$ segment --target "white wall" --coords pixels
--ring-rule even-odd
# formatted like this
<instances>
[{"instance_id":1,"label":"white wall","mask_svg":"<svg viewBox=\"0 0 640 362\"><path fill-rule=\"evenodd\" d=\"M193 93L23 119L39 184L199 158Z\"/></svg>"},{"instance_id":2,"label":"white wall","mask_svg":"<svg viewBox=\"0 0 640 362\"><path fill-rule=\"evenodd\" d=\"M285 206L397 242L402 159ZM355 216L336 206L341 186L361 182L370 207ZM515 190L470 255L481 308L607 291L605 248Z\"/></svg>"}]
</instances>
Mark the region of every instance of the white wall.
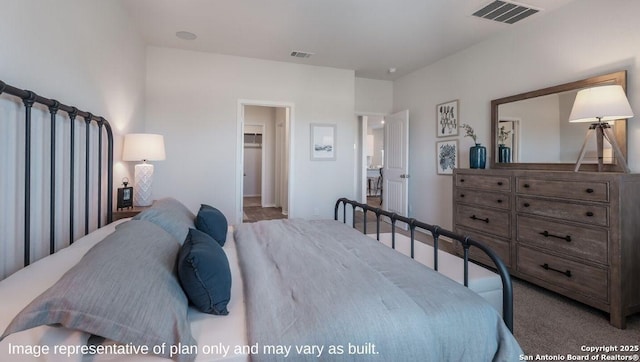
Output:
<instances>
[{"instance_id":1,"label":"white wall","mask_svg":"<svg viewBox=\"0 0 640 362\"><path fill-rule=\"evenodd\" d=\"M158 197L172 195L185 203L194 212L202 202L217 206L232 223L239 221L237 204L239 159L238 148L238 100L259 100L292 103L291 130L294 144L291 154L293 171L290 176L292 195L289 216L307 218L332 218L334 202L338 197L354 197L354 146L356 124L354 120L354 71L279 62L155 47L147 47L147 68L146 131L164 134L167 160L155 163L154 194ZM337 161L310 161L310 123L337 123Z\"/></svg>"},{"instance_id":2,"label":"white wall","mask_svg":"<svg viewBox=\"0 0 640 362\"><path fill-rule=\"evenodd\" d=\"M390 114L393 109L393 82L390 81L361 78L355 77L355 108L356 114L376 114L385 115Z\"/></svg>"},{"instance_id":3,"label":"white wall","mask_svg":"<svg viewBox=\"0 0 640 362\"><path fill-rule=\"evenodd\" d=\"M141 38L119 1L79 0L59 0L55 1L31 0L20 1L0 0L3 17L3 23L0 38L2 49L0 56L0 72L5 82L25 89L29 89L49 98L54 98L104 117L110 122L117 137L116 160L120 159L121 141L119 136L130 131L142 131L144 122L144 109L145 49Z\"/></svg>"},{"instance_id":4,"label":"white wall","mask_svg":"<svg viewBox=\"0 0 640 362\"><path fill-rule=\"evenodd\" d=\"M475 127L479 142L486 145L490 140L490 100L623 69L628 70L628 92L630 103L636 114L640 114L640 97L638 59L640 55L640 22L636 21L640 9L640 2L621 0L602 1L598 0L579 0L571 3L543 17L532 17L529 22L509 26L509 31L408 75L394 82L394 110L410 109L411 119L410 147L411 151L410 165L411 169L410 194L413 217L445 227L452 226L452 181L450 176L437 176L435 166L435 134L435 104L454 99L460 99L460 120ZM640 122L632 118L628 124L628 161L632 172L640 172ZM472 142L460 136L460 167L468 168L468 150Z\"/></svg>"},{"instance_id":5,"label":"white wall","mask_svg":"<svg viewBox=\"0 0 640 362\"><path fill-rule=\"evenodd\" d=\"M33 0L16 1L10 0L1 0L2 20L0 35L0 79L8 84L24 89L28 89L48 98L52 98L107 119L112 126L115 138L114 188L118 186L123 175L132 179L129 166L120 162L122 134L132 131L139 131L144 129L144 97L145 59L143 42L118 1L82 0L37 1ZM0 188L0 229L2 233L0 241L0 279L22 266L23 212L13 208L17 201L23 199L11 190L11 186L3 179ZM32 214L32 243L36 242L45 229L37 223L43 219ZM0 145L18 149L14 134L0 132ZM48 254L48 242L46 246L32 246L32 261ZM21 175L22 166L13 173L3 162L2 173ZM2 123L14 121L4 116L7 110L2 108ZM20 109L15 123L22 122L24 115ZM40 184L39 179L32 175L33 182ZM0 153L7 157L3 147ZM39 205L37 200L31 200L35 205Z\"/></svg>"}]
</instances>

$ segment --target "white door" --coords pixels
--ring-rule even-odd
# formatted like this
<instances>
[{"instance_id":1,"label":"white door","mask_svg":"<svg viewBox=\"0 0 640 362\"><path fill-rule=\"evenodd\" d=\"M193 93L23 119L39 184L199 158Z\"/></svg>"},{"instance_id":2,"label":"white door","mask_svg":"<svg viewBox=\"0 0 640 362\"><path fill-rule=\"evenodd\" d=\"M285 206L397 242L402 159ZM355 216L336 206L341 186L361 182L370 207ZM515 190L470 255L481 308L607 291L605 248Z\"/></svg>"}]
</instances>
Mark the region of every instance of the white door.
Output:
<instances>
[{"instance_id":1,"label":"white door","mask_svg":"<svg viewBox=\"0 0 640 362\"><path fill-rule=\"evenodd\" d=\"M385 117L385 122L383 184L383 208L388 211L396 213L403 216L408 216L408 194L409 164L408 160L409 152L409 112L406 110Z\"/></svg>"}]
</instances>

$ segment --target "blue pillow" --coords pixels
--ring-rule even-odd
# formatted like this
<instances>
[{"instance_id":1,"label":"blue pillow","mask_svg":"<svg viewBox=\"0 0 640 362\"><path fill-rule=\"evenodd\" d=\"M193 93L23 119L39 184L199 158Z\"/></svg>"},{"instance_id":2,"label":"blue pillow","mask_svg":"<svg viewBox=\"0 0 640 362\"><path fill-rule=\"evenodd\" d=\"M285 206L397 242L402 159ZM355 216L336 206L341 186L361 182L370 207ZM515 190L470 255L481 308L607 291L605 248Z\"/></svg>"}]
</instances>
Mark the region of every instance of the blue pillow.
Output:
<instances>
[{"instance_id":1,"label":"blue pillow","mask_svg":"<svg viewBox=\"0 0 640 362\"><path fill-rule=\"evenodd\" d=\"M226 241L228 225L226 218L218 209L209 205L202 204L196 217L195 224L196 228L201 231L204 232L210 236L220 244L222 247Z\"/></svg>"},{"instance_id":2,"label":"blue pillow","mask_svg":"<svg viewBox=\"0 0 640 362\"><path fill-rule=\"evenodd\" d=\"M224 315L228 314L227 306L230 300L231 288L231 274L227 257L223 249L215 240L205 233L195 229L190 229L186 239L180 250L178 257L178 274L180 282L185 293L193 305L200 311L211 314Z\"/></svg>"}]
</instances>

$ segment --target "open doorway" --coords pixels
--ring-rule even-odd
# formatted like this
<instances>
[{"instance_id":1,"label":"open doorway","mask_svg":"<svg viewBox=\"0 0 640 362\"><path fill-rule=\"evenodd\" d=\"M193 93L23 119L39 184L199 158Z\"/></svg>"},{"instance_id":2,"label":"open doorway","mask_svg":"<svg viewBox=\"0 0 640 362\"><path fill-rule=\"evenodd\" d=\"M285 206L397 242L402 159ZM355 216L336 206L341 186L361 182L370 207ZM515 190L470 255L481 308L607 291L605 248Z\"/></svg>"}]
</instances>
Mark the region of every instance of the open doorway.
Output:
<instances>
[{"instance_id":1,"label":"open doorway","mask_svg":"<svg viewBox=\"0 0 640 362\"><path fill-rule=\"evenodd\" d=\"M243 101L240 105L240 122L242 136L240 166L242 173L239 201L239 210L243 211L240 218L241 222L253 222L263 220L287 218L289 213L289 160L290 138L290 106L274 104L263 102Z\"/></svg>"},{"instance_id":2,"label":"open doorway","mask_svg":"<svg viewBox=\"0 0 640 362\"><path fill-rule=\"evenodd\" d=\"M383 203L383 187L384 147L385 130L384 125L385 121L383 116L368 116L367 125L367 140L365 149L367 170L366 177L367 204L377 207L382 207Z\"/></svg>"},{"instance_id":3,"label":"open doorway","mask_svg":"<svg viewBox=\"0 0 640 362\"><path fill-rule=\"evenodd\" d=\"M265 131L265 124L255 124L245 123L243 133L244 142L243 146L244 150L243 175L244 179L243 188L243 219L247 219L247 214L245 208L262 206L262 176L265 165L265 160L266 156L263 152L263 139Z\"/></svg>"},{"instance_id":4,"label":"open doorway","mask_svg":"<svg viewBox=\"0 0 640 362\"><path fill-rule=\"evenodd\" d=\"M357 119L359 130L357 158L358 166L356 180L358 180L356 187L359 202L366 203L371 207L378 208L407 217L409 216L408 190L409 176L409 113L407 109L390 115L358 115ZM370 227L375 228L377 219L374 213L369 213L366 218L367 224L371 223ZM399 227L406 230L408 226L404 223L400 223ZM381 217L382 221L389 222L386 217Z\"/></svg>"},{"instance_id":5,"label":"open doorway","mask_svg":"<svg viewBox=\"0 0 640 362\"><path fill-rule=\"evenodd\" d=\"M356 179L360 181L357 188L360 202L366 202L372 206L396 213L403 216L409 216L408 190L409 176L409 146L408 142L409 134L409 113L407 109L390 115L381 116L375 115L359 115L358 120L360 131L358 156L359 160L358 176Z\"/></svg>"},{"instance_id":6,"label":"open doorway","mask_svg":"<svg viewBox=\"0 0 640 362\"><path fill-rule=\"evenodd\" d=\"M380 115L363 115L358 116L360 133L360 157L359 188L360 202L366 203L375 207L382 207L383 203L383 180L384 154L384 140L385 134L384 121L384 116Z\"/></svg>"}]
</instances>

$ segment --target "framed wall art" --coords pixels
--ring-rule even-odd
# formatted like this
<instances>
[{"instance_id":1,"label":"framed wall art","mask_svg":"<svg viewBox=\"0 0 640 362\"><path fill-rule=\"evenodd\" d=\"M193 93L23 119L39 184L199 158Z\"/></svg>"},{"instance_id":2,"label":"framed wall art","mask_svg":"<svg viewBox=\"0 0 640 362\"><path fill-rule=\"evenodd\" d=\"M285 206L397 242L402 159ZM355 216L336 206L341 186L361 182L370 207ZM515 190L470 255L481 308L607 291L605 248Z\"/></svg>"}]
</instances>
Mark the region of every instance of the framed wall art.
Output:
<instances>
[{"instance_id":1,"label":"framed wall art","mask_svg":"<svg viewBox=\"0 0 640 362\"><path fill-rule=\"evenodd\" d=\"M449 140L436 142L436 162L437 174L446 175L453 175L453 169L458 167L458 139L455 140Z\"/></svg>"},{"instance_id":2,"label":"framed wall art","mask_svg":"<svg viewBox=\"0 0 640 362\"><path fill-rule=\"evenodd\" d=\"M436 115L437 137L441 137L458 136L459 114L458 100L455 100L444 103L436 105Z\"/></svg>"},{"instance_id":3,"label":"framed wall art","mask_svg":"<svg viewBox=\"0 0 640 362\"><path fill-rule=\"evenodd\" d=\"M310 140L311 146L311 161L319 161L323 160L332 161L336 160L336 124L311 124Z\"/></svg>"}]
</instances>

